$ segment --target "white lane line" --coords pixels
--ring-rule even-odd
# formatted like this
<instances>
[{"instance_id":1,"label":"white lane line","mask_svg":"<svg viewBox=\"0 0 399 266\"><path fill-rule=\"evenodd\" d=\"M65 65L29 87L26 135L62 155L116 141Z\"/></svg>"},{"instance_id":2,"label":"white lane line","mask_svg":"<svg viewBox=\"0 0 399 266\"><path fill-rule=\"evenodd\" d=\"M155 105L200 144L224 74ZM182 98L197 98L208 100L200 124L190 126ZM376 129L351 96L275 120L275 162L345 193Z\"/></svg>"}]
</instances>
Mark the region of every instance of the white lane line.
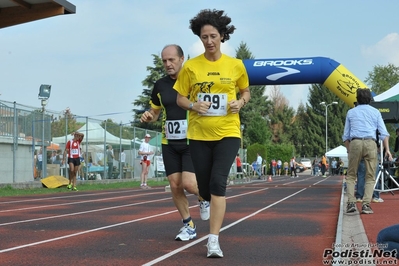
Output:
<instances>
[{"instance_id":1,"label":"white lane line","mask_svg":"<svg viewBox=\"0 0 399 266\"><path fill-rule=\"evenodd\" d=\"M152 203L161 201L170 200L171 198L172 197L167 197L169 198L166 198L155 200L148 201L135 203L110 207L97 209L93 210L78 212L52 216L37 218L33 219L16 221L12 222L5 223L1 223L0 226L14 225L15 224L26 223L36 221L53 219L65 217L69 216L73 216L86 214L96 212L109 210L127 207Z\"/></svg>"},{"instance_id":2,"label":"white lane line","mask_svg":"<svg viewBox=\"0 0 399 266\"><path fill-rule=\"evenodd\" d=\"M92 200L88 200L82 201L72 202L48 205L33 206L22 208L16 209L0 210L0 213L10 212L14 212L19 211L37 209L46 208L60 206L72 205L79 204L87 203L92 202L97 202L110 200L127 198L134 197L136 197L144 195L159 194L159 192L155 192L153 193L139 194L123 196L116 197L110 198L104 198Z\"/></svg>"},{"instance_id":3,"label":"white lane line","mask_svg":"<svg viewBox=\"0 0 399 266\"><path fill-rule=\"evenodd\" d=\"M142 190L138 190L130 189L132 190L115 191L96 193L83 194L79 193L70 193L74 195L50 197L39 198L29 199L10 201L0 202L0 205L6 204L21 203L26 202L45 201L54 199L73 198L80 197L84 197L96 195L118 194L122 193L135 192L141 191ZM154 190L156 189L158 188L154 188Z\"/></svg>"},{"instance_id":4,"label":"white lane line","mask_svg":"<svg viewBox=\"0 0 399 266\"><path fill-rule=\"evenodd\" d=\"M206 235L190 243L172 251L162 256L144 264L141 266L150 266L160 262L178 253L199 243L207 239L209 235ZM304 188L288 196L269 205L238 220L228 225L227 225L220 230L221 232L227 229L248 219L269 208L290 198L302 192L308 188Z\"/></svg>"},{"instance_id":5,"label":"white lane line","mask_svg":"<svg viewBox=\"0 0 399 266\"><path fill-rule=\"evenodd\" d=\"M115 224L101 227L89 230L63 236L55 238L45 240L31 243L14 247L6 249L0 250L0 253L5 253L11 251L28 247L34 246L51 242L68 238L77 236L94 232L111 228L136 222L161 216L167 215L178 211L176 210L172 211L171 211L160 214L150 216L137 219L120 223Z\"/></svg>"},{"instance_id":6,"label":"white lane line","mask_svg":"<svg viewBox=\"0 0 399 266\"><path fill-rule=\"evenodd\" d=\"M133 220L123 222L106 226L101 227L76 233L63 236L59 237L31 243L14 247L0 250L0 253L4 253L16 250L47 243L64 239L77 236L94 232L124 225L141 221L158 217L163 216L177 212L177 210L173 210L173 211L166 212L161 214L153 215ZM239 197L259 192L265 190L269 189L267 188L257 190L229 197L226 199L232 198ZM198 206L199 205L195 205L188 208L193 208ZM161 201L159 200L153 200L156 201ZM116 207L118 206L114 207L112 208L118 208ZM164 200L166 199L161 199Z\"/></svg>"},{"instance_id":7,"label":"white lane line","mask_svg":"<svg viewBox=\"0 0 399 266\"><path fill-rule=\"evenodd\" d=\"M314 183L313 185L316 185L323 182L327 180L329 178L325 178L325 179L320 180Z\"/></svg>"}]
</instances>

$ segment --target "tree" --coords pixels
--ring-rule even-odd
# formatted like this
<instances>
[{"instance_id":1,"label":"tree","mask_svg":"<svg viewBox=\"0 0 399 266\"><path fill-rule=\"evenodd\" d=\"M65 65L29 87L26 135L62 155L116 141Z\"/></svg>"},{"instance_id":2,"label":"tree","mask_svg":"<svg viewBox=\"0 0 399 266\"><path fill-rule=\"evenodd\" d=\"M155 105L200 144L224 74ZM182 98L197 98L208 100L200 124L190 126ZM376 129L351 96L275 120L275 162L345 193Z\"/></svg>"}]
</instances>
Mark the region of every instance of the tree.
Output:
<instances>
[{"instance_id":1,"label":"tree","mask_svg":"<svg viewBox=\"0 0 399 266\"><path fill-rule=\"evenodd\" d=\"M305 133L300 141L305 143L304 150L301 150L311 157L315 156L319 157L325 153L325 119L326 107L320 104L323 100L327 104L331 103L335 101L339 103L336 105L330 105L328 108L328 145L329 149L342 144L342 135L347 111L349 110L349 106L346 104L324 86L319 84L312 84L310 90L308 100L309 105L306 106L306 114L302 123L302 131Z\"/></svg>"},{"instance_id":2,"label":"tree","mask_svg":"<svg viewBox=\"0 0 399 266\"><path fill-rule=\"evenodd\" d=\"M241 123L244 127L243 136L244 147L246 147L251 143L264 143L271 138L271 133L267 126L268 114L270 109L271 103L268 99L268 97L264 95L266 86L251 86L249 87L251 94L251 99L245 107L241 109L240 114L240 119ZM248 59L254 59L254 57L245 43L241 42L239 46L236 50L236 58L243 60Z\"/></svg>"},{"instance_id":3,"label":"tree","mask_svg":"<svg viewBox=\"0 0 399 266\"><path fill-rule=\"evenodd\" d=\"M130 127L127 127L123 126L119 123L114 122L112 119L107 119L107 120L102 122L101 125L106 131L115 136L119 137L123 139L132 139L134 138L134 134L130 129ZM122 133L121 131L121 125L122 126Z\"/></svg>"},{"instance_id":4,"label":"tree","mask_svg":"<svg viewBox=\"0 0 399 266\"><path fill-rule=\"evenodd\" d=\"M296 154L299 157L305 157L309 155L309 149L310 149L309 145L307 132L308 128L307 127L308 117L305 106L301 103L298 107L298 109L294 118L292 128L293 126L293 134L291 139L295 148Z\"/></svg>"},{"instance_id":5,"label":"tree","mask_svg":"<svg viewBox=\"0 0 399 266\"><path fill-rule=\"evenodd\" d=\"M134 126L159 131L161 130L161 122L162 116L161 114L157 122L151 123L140 123L139 119L142 113L150 108L150 104L149 104L151 97L151 93L155 83L157 80L167 75L164 69L162 59L159 55L152 54L153 58L153 62L154 66L147 66L147 71L151 72L147 76L142 82L142 85L147 87L143 89L143 93L133 103L133 105L139 107L138 109L132 109L135 113L133 124Z\"/></svg>"},{"instance_id":6,"label":"tree","mask_svg":"<svg viewBox=\"0 0 399 266\"><path fill-rule=\"evenodd\" d=\"M65 136L66 133L70 133L75 131L79 129L82 125L82 123L78 123L76 120L75 115L73 115L71 111L68 107L64 112L64 116L60 115L56 118L53 117L53 122L51 123L51 127L52 137L56 137Z\"/></svg>"},{"instance_id":7,"label":"tree","mask_svg":"<svg viewBox=\"0 0 399 266\"><path fill-rule=\"evenodd\" d=\"M368 75L365 80L365 83L368 84L377 95L382 93L386 91L398 83L399 83L399 67L396 66L390 63L386 66L384 66L378 65L374 66L372 71L368 72Z\"/></svg>"},{"instance_id":8,"label":"tree","mask_svg":"<svg viewBox=\"0 0 399 266\"><path fill-rule=\"evenodd\" d=\"M373 71L370 71L365 81L367 84L371 84L372 89L377 95L389 89L398 83L399 83L399 67L392 64L388 64L387 66L382 66L378 65L373 67ZM395 137L396 133L395 132L397 125L392 125L387 127L390 134L390 145L392 146L394 145Z\"/></svg>"},{"instance_id":9,"label":"tree","mask_svg":"<svg viewBox=\"0 0 399 266\"><path fill-rule=\"evenodd\" d=\"M292 118L295 112L293 108L289 107L287 98L281 93L280 86L270 86L267 88L271 88L269 95L271 102L271 106L269 114L270 126L272 134L272 139L271 139L273 143L286 143L290 141L290 137L288 133L290 130Z\"/></svg>"},{"instance_id":10,"label":"tree","mask_svg":"<svg viewBox=\"0 0 399 266\"><path fill-rule=\"evenodd\" d=\"M245 147L247 147L246 145L257 143L263 145L268 144L266 143L270 142L271 134L266 124L267 123L262 116L258 113L254 113L250 121L247 121L246 128L245 132L248 138L247 141L248 141L245 145Z\"/></svg>"}]
</instances>

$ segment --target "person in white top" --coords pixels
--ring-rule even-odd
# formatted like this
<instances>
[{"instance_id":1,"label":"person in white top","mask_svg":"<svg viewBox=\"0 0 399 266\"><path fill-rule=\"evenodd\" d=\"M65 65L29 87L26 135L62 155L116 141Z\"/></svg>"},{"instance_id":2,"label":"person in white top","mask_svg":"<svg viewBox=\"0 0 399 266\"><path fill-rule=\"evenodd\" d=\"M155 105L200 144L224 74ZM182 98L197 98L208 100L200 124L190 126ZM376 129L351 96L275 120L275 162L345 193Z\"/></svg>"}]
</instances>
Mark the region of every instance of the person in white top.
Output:
<instances>
[{"instance_id":1,"label":"person in white top","mask_svg":"<svg viewBox=\"0 0 399 266\"><path fill-rule=\"evenodd\" d=\"M42 167L43 159L42 148L39 148L41 149L37 152L36 159L36 164L37 174L36 178L39 179L43 176L41 176L42 172Z\"/></svg>"},{"instance_id":2,"label":"person in white top","mask_svg":"<svg viewBox=\"0 0 399 266\"><path fill-rule=\"evenodd\" d=\"M297 161L296 163L295 157L292 157L290 161L291 174L291 178L298 177L296 171Z\"/></svg>"},{"instance_id":3,"label":"person in white top","mask_svg":"<svg viewBox=\"0 0 399 266\"><path fill-rule=\"evenodd\" d=\"M148 172L151 161L151 158L154 153L151 149L150 147L149 140L151 139L151 135L147 133L145 136L144 140L141 144L139 149L138 154L141 155L141 161L140 163L142 167L141 180L141 185L140 187L145 189L150 188L147 184Z\"/></svg>"},{"instance_id":4,"label":"person in white top","mask_svg":"<svg viewBox=\"0 0 399 266\"><path fill-rule=\"evenodd\" d=\"M120 171L121 175L123 172L123 178L125 178L124 174L125 176L124 170L123 170L125 166L126 156L126 155L123 148L122 149L120 155Z\"/></svg>"},{"instance_id":5,"label":"person in white top","mask_svg":"<svg viewBox=\"0 0 399 266\"><path fill-rule=\"evenodd\" d=\"M258 179L261 179L262 173L262 164L263 158L259 155L261 154L257 153L257 157L256 164L257 164L256 171L259 176Z\"/></svg>"},{"instance_id":6,"label":"person in white top","mask_svg":"<svg viewBox=\"0 0 399 266\"><path fill-rule=\"evenodd\" d=\"M277 175L280 176L281 176L282 162L280 159L278 159L277 164Z\"/></svg>"}]
</instances>

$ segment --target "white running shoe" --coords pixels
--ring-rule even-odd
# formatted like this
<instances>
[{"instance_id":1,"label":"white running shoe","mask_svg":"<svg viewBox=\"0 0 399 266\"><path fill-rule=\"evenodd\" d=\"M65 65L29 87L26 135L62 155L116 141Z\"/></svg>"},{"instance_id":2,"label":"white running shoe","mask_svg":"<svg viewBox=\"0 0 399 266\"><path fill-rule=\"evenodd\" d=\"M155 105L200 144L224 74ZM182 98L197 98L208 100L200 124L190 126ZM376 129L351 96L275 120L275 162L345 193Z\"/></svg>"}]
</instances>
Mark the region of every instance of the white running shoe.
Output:
<instances>
[{"instance_id":1,"label":"white running shoe","mask_svg":"<svg viewBox=\"0 0 399 266\"><path fill-rule=\"evenodd\" d=\"M191 227L187 224L186 224L179 230L179 234L175 237L175 240L180 241L187 241L196 238L197 234L196 233L196 227L193 228Z\"/></svg>"},{"instance_id":2,"label":"white running shoe","mask_svg":"<svg viewBox=\"0 0 399 266\"><path fill-rule=\"evenodd\" d=\"M385 201L381 198L374 198L373 197L372 202L379 203L381 203Z\"/></svg>"},{"instance_id":3,"label":"white running shoe","mask_svg":"<svg viewBox=\"0 0 399 266\"><path fill-rule=\"evenodd\" d=\"M202 220L209 220L210 216L210 205L209 201L202 200L204 201L200 201L199 205L200 209L200 215Z\"/></svg>"},{"instance_id":4,"label":"white running shoe","mask_svg":"<svg viewBox=\"0 0 399 266\"><path fill-rule=\"evenodd\" d=\"M219 242L217 241L211 241L207 243L207 249L208 247L207 256L209 258L221 258L223 257L223 253L221 249L220 250Z\"/></svg>"}]
</instances>

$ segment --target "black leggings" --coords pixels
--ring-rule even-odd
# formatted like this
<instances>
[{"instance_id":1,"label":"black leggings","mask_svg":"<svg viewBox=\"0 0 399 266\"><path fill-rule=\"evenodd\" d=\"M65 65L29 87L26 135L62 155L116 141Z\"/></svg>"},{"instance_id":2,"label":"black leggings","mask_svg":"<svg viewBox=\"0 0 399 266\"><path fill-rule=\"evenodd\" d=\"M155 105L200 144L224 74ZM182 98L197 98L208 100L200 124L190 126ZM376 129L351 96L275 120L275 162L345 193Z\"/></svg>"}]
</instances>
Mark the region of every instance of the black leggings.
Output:
<instances>
[{"instance_id":1,"label":"black leggings","mask_svg":"<svg viewBox=\"0 0 399 266\"><path fill-rule=\"evenodd\" d=\"M190 151L196 175L200 196L205 200L210 201L211 195L221 196L225 196L228 176L229 176L230 170L235 159L240 145L240 138L227 137L217 141L206 141L190 140Z\"/></svg>"}]
</instances>

